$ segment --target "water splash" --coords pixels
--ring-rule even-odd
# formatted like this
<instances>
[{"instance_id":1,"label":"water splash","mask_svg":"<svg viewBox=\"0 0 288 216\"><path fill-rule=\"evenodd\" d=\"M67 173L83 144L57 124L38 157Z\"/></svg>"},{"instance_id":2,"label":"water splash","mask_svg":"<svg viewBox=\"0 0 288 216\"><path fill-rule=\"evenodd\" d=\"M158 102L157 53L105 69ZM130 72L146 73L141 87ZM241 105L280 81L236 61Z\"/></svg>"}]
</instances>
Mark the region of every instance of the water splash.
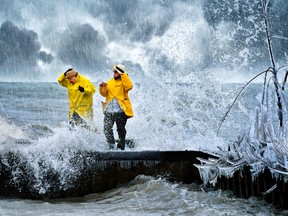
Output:
<instances>
[{"instance_id":1,"label":"water splash","mask_svg":"<svg viewBox=\"0 0 288 216\"><path fill-rule=\"evenodd\" d=\"M235 171L243 169L245 166L249 166L251 171L252 179L254 179L267 168L269 169L273 177L277 179L281 177L286 181L288 180L287 157L288 153L287 144L287 109L286 105L287 101L287 96L283 89L279 86L282 104L282 115L283 119L279 118L279 109L275 105L278 99L275 94L275 89L269 86L269 82L264 82L263 92L262 93L261 106L255 110L254 123L250 126L249 131L242 136L236 141L229 144L228 150L223 150L218 156L219 160L206 160L200 159L203 165L196 165L201 173L203 180L206 184L210 183L215 185L217 182L217 178L222 175L228 177L232 177ZM281 67L281 70L287 71L288 67ZM280 126L281 119L283 122L283 126Z\"/></svg>"}]
</instances>

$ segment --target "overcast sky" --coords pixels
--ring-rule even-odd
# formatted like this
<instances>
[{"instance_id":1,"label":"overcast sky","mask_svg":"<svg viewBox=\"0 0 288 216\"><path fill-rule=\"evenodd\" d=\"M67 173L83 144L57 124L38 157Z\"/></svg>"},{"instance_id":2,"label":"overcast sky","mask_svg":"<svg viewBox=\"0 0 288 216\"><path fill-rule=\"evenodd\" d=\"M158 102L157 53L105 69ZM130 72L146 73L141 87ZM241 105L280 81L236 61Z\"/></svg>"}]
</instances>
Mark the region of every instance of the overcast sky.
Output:
<instances>
[{"instance_id":1,"label":"overcast sky","mask_svg":"<svg viewBox=\"0 0 288 216\"><path fill-rule=\"evenodd\" d=\"M71 66L95 80L102 76L111 70L113 63L124 63L130 71L137 70L138 74L150 77L156 76L160 78L166 74L167 80L177 74L184 76L190 76L191 70L195 72L210 67L225 67L231 70L239 69L248 70L268 59L266 42L264 33L261 1L239 0L231 1L219 0L215 1L203 0L194 1L182 0L104 0L100 1L96 0L81 1L75 0L48 1L44 0L24 0L18 1L0 0L0 81L15 79L39 80L43 79L52 81L58 77L60 72ZM271 0L270 8L271 32L274 37L275 55L277 60L287 62L286 53L288 32L287 3L283 0ZM171 74L170 78L167 74Z\"/></svg>"}]
</instances>

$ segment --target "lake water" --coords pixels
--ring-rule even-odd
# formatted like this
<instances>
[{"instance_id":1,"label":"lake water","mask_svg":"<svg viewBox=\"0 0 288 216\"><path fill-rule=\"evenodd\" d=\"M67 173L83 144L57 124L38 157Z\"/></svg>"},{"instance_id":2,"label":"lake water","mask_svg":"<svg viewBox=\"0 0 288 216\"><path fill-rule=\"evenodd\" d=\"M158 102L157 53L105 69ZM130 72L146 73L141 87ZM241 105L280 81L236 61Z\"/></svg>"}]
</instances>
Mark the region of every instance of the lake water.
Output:
<instances>
[{"instance_id":1,"label":"lake water","mask_svg":"<svg viewBox=\"0 0 288 216\"><path fill-rule=\"evenodd\" d=\"M200 185L191 184L173 183L162 177L139 176L129 183L104 193L90 194L80 197L52 200L35 200L0 197L0 215L100 215L209 215L279 215L284 213L277 213L272 207L262 200L255 198L243 199L237 198L227 191L204 191ZM103 116L100 105L100 96L95 93L94 100L95 127L98 127L98 133L86 133L70 132L67 126L68 102L66 89L55 83L0 83L0 106L1 125L0 152L11 151L21 152L36 170L38 170L38 159L44 160L48 163L53 163L54 168L61 170L63 174L63 182L68 177L73 177L73 168L63 161L52 160L55 155L60 152L69 158L69 151L79 150L109 151L102 131L102 124ZM216 125L214 120L218 114L211 109L215 105L207 103L201 104L202 108L206 107L202 114L203 118L209 111L211 116L210 121L205 123L201 128L211 128L206 134L201 129L188 132L189 123L184 121L190 121L200 125L204 122L194 114L187 116L188 110L180 104L186 104L186 108L192 105L195 101L179 97L175 93L173 100L177 101L173 109L177 110L173 116L167 116L166 108L162 108L163 115L156 112L147 112L141 108L143 100L135 98L141 89L141 85L135 85L135 94L131 96L135 106L135 117L128 120L127 128L129 137L133 138L136 142L135 151L150 150L199 150L201 145L203 150L214 151L214 146L221 145L234 136L234 132L222 137L208 137L213 131L210 125ZM175 89L174 93L187 91L187 86L183 84L171 87L171 84L166 84L165 88ZM242 128L241 121L234 121L235 127ZM255 90L251 91L250 96L255 94ZM218 97L215 90L215 95L210 98ZM41 172L37 174L41 180ZM137 128L138 123L143 128ZM225 87L222 92L226 92Z\"/></svg>"}]
</instances>

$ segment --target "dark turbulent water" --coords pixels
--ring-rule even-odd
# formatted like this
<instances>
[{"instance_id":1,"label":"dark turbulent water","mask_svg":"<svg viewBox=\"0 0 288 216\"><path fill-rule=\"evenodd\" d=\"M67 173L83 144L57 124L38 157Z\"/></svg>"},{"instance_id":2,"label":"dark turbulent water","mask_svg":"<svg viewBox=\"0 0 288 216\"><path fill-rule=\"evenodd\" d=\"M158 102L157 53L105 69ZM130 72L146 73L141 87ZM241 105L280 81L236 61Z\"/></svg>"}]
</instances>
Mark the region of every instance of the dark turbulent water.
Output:
<instances>
[{"instance_id":1,"label":"dark turbulent water","mask_svg":"<svg viewBox=\"0 0 288 216\"><path fill-rule=\"evenodd\" d=\"M192 185L173 184L160 178L156 179L144 176L140 176L124 187L120 187L116 189L100 194L92 194L84 197L59 200L44 201L22 200L13 199L11 200L1 200L1 206L0 213L3 215L25 215L29 216L44 215L96 215L100 214L107 215L151 215L155 216L162 215L253 215L261 216L277 214L271 208L255 198L245 199L236 198L227 192L220 191L206 192L202 191L199 186L191 184Z\"/></svg>"},{"instance_id":2,"label":"dark turbulent water","mask_svg":"<svg viewBox=\"0 0 288 216\"><path fill-rule=\"evenodd\" d=\"M262 1L190 0L130 0L102 1L90 0L84 1L72 0L54 1L34 0L12 1L0 0L0 152L11 150L19 152L26 157L34 171L39 184L35 186L40 191L45 190L45 183L41 182L42 172L38 163L39 157L61 173L63 186L75 171L69 164L69 152L76 150L87 150L108 151L103 132L103 115L101 109L101 97L97 91L94 97L94 126L98 129L97 133L85 132L80 130L72 133L67 128L68 108L67 91L56 83L58 76L71 66L95 83L97 89L100 81L107 81L112 75L112 64L123 63L135 86L130 94L135 114L127 123L127 137L136 141L135 150L202 150L216 153L219 147L224 149L240 135L245 133L254 119L255 107L259 105L259 95L262 87L263 77L259 77L254 84L250 85L236 102L217 135L220 120L231 104L238 92L231 93L257 74L267 69L271 64L267 47L262 11ZM276 212L266 203L253 198L247 200L235 198L230 194L222 191L204 192L200 186L168 182L164 179L139 176L130 184L102 194L92 194L85 197L60 200L38 201L0 198L0 215L118 215L272 215ZM268 5L271 37L276 65L281 66L287 63L287 4L285 0L271 0ZM55 156L60 152L67 155L67 160L59 162ZM284 77L282 73L278 78L281 83Z\"/></svg>"}]
</instances>

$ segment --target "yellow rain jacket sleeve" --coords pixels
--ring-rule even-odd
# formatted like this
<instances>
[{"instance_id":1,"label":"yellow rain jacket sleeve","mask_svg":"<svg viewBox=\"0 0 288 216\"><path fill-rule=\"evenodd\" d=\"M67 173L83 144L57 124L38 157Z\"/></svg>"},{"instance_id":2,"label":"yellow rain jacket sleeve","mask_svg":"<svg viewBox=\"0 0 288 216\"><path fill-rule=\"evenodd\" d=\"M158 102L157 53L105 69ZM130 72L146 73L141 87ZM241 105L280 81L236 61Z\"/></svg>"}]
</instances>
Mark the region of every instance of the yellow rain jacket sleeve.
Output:
<instances>
[{"instance_id":1,"label":"yellow rain jacket sleeve","mask_svg":"<svg viewBox=\"0 0 288 216\"><path fill-rule=\"evenodd\" d=\"M128 95L128 92L133 88L133 84L126 72L121 75L121 79L116 80L113 78L106 83L108 84L104 87L100 86L100 94L104 97L106 97L106 104L108 104L115 97L122 109L128 117L133 117L133 111L130 99Z\"/></svg>"},{"instance_id":2,"label":"yellow rain jacket sleeve","mask_svg":"<svg viewBox=\"0 0 288 216\"><path fill-rule=\"evenodd\" d=\"M72 117L73 112L77 113L82 117L88 120L93 120L93 95L96 91L96 89L93 83L83 76L79 74L76 78L76 81L74 85L70 82L65 77L63 73L58 79L58 83L63 86L67 88L68 92L68 97L70 102L69 119ZM83 93L78 90L79 85L80 86L84 87L84 91Z\"/></svg>"}]
</instances>

